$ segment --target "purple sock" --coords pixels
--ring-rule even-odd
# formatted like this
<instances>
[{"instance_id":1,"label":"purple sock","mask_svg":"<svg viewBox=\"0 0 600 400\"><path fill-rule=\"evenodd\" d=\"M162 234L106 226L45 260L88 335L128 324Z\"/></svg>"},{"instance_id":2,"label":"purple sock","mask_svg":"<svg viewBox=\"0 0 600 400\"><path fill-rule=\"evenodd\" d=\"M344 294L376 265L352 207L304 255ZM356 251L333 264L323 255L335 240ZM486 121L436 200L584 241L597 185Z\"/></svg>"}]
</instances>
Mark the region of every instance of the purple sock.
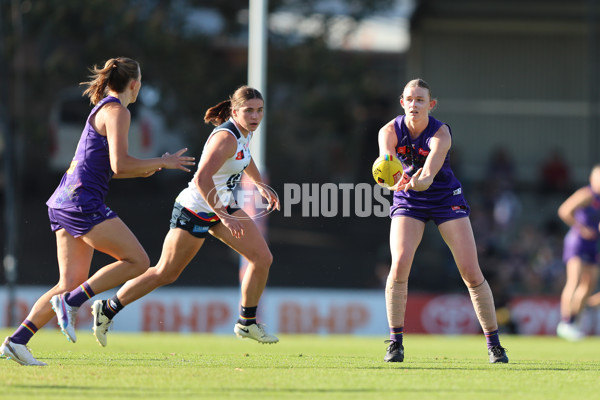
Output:
<instances>
[{"instance_id":1,"label":"purple sock","mask_svg":"<svg viewBox=\"0 0 600 400\"><path fill-rule=\"evenodd\" d=\"M26 319L21 324L11 336L11 341L16 344L20 344L24 345L27 344L32 337L39 329L30 321Z\"/></svg>"},{"instance_id":2,"label":"purple sock","mask_svg":"<svg viewBox=\"0 0 600 400\"><path fill-rule=\"evenodd\" d=\"M393 342L398 342L402 345L403 339L403 327L396 328L391 326L390 331L390 340L395 341Z\"/></svg>"},{"instance_id":3,"label":"purple sock","mask_svg":"<svg viewBox=\"0 0 600 400\"><path fill-rule=\"evenodd\" d=\"M496 330L494 331L485 333L486 340L488 349L489 349L495 346L499 346L500 344L498 333L500 331Z\"/></svg>"},{"instance_id":4,"label":"purple sock","mask_svg":"<svg viewBox=\"0 0 600 400\"><path fill-rule=\"evenodd\" d=\"M64 298L67 304L72 307L79 307L88 300L92 298L95 294L87 282L85 282L69 293L66 294Z\"/></svg>"}]
</instances>

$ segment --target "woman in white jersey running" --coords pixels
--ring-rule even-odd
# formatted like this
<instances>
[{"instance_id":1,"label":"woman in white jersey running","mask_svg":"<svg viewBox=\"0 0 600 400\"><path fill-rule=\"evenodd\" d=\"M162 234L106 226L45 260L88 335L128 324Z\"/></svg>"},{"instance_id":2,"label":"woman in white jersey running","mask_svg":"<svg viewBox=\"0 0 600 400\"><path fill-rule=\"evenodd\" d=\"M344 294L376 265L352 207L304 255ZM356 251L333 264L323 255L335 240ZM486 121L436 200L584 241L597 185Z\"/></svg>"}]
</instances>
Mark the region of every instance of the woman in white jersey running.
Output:
<instances>
[{"instance_id":1,"label":"woman in white jersey running","mask_svg":"<svg viewBox=\"0 0 600 400\"><path fill-rule=\"evenodd\" d=\"M125 306L142 297L158 287L174 282L199 251L209 233L231 247L249 262L241 283L241 313L233 331L238 337L254 339L262 343L277 343L278 338L265 332L264 326L256 322L256 310L267 281L272 255L264 238L252 219L236 204L232 192L244 172L255 184L259 192L268 202L268 209L280 208L278 196L262 182L261 175L250 155L249 146L250 139L262 120L264 112L264 101L260 91L243 85L228 99L208 109L205 115L205 122L216 126L205 144L197 170L189 185L176 198L170 224L170 229L164 241L161 256L157 265L148 269L146 273L125 283L114 297L106 300L96 300L92 306L94 335L101 346L107 346L106 334L114 316Z\"/></svg>"}]
</instances>

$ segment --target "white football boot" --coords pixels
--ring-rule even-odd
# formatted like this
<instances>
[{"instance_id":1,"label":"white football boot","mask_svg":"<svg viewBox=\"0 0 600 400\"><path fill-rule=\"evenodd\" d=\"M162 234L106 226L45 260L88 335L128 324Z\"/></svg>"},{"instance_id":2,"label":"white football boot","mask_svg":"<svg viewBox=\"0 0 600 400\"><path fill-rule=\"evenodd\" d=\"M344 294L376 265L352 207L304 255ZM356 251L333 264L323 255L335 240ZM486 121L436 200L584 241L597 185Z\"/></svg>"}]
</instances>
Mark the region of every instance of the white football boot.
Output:
<instances>
[{"instance_id":1,"label":"white football boot","mask_svg":"<svg viewBox=\"0 0 600 400\"><path fill-rule=\"evenodd\" d=\"M10 337L6 337L6 338L0 347L0 357L9 359L15 361L21 365L28 366L46 366L47 364L34 358L29 349L26 345L13 343Z\"/></svg>"},{"instance_id":2,"label":"white football boot","mask_svg":"<svg viewBox=\"0 0 600 400\"><path fill-rule=\"evenodd\" d=\"M583 339L585 335L576 325L561 321L557 327L557 336L569 341L579 341Z\"/></svg>"},{"instance_id":3,"label":"white football boot","mask_svg":"<svg viewBox=\"0 0 600 400\"><path fill-rule=\"evenodd\" d=\"M234 332L238 338L248 338L253 339L261 343L267 343L269 344L276 343L280 340L276 336L266 333L264 329L266 325L256 323L248 326L245 326L237 322L234 328Z\"/></svg>"},{"instance_id":4,"label":"white football boot","mask_svg":"<svg viewBox=\"0 0 600 400\"><path fill-rule=\"evenodd\" d=\"M107 333L109 329L112 325L113 321L106 316L102 311L103 305L103 300L95 300L92 306L93 324L93 329L94 335L97 341L102 347L106 347L107 343Z\"/></svg>"},{"instance_id":5,"label":"white football boot","mask_svg":"<svg viewBox=\"0 0 600 400\"><path fill-rule=\"evenodd\" d=\"M76 343L76 338L75 329L76 315L79 307L71 307L66 302L63 295L56 295L51 298L50 302L55 313L56 313L58 321L58 325L63 333L70 342Z\"/></svg>"}]
</instances>

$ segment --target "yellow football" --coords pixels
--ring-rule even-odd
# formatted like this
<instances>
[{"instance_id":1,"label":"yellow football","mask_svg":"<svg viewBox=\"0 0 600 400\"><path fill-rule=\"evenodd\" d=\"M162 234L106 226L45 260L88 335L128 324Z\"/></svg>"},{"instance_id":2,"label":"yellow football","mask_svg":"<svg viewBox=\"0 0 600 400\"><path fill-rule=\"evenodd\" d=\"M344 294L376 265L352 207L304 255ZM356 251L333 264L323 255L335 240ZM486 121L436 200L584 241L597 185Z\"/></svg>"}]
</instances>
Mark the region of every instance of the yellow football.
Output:
<instances>
[{"instance_id":1,"label":"yellow football","mask_svg":"<svg viewBox=\"0 0 600 400\"><path fill-rule=\"evenodd\" d=\"M372 169L372 173L375 180L378 184L384 187L390 187L400 180L403 174L403 167L398 158L392 155L384 155L377 158L373 164Z\"/></svg>"}]
</instances>

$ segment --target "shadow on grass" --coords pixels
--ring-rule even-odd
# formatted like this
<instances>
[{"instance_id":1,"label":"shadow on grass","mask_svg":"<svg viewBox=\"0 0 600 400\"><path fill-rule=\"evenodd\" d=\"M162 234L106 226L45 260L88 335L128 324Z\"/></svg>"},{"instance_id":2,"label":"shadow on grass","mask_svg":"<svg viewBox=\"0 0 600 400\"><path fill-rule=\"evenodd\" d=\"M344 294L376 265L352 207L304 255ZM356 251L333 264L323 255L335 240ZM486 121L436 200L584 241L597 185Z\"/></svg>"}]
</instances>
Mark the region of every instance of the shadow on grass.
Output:
<instances>
[{"instance_id":1,"label":"shadow on grass","mask_svg":"<svg viewBox=\"0 0 600 400\"><path fill-rule=\"evenodd\" d=\"M390 393L389 387L385 387L374 389L365 389L346 387L344 388L325 388L321 389L315 388L285 388L279 389L275 388L254 388L250 389L242 388L227 389L225 388L218 390L208 390L204 392L208 394L213 393L239 393L241 394L251 392L263 394L276 393L290 393L313 394L353 393ZM465 393L469 392L474 393L498 393L503 391L496 388L484 389L473 389L469 390L461 389L444 389L434 388L430 389L422 388L416 388L412 389L405 386L398 390L396 394L409 393ZM506 390L507 393L511 391Z\"/></svg>"},{"instance_id":2,"label":"shadow on grass","mask_svg":"<svg viewBox=\"0 0 600 400\"><path fill-rule=\"evenodd\" d=\"M284 369L307 370L311 369L320 370L337 370L342 369L384 371L389 370L434 371L492 371L496 370L533 371L573 371L573 365L559 360L514 360L507 364L490 364L485 360L475 360L469 361L444 358L436 359L418 359L413 361L409 360L401 363L388 363L371 358L349 357L330 357L306 355L289 355L276 359L260 357L252 357L246 353L242 355L232 354L225 354L218 360L202 354L196 354L192 357L174 353L158 357L123 356L106 356L102 357L81 355L77 357L66 355L56 355L38 358L52 366L69 366L90 365L117 367L129 367L142 364L147 368L182 367L202 368L207 370L218 369L246 368L256 370L280 370ZM581 372L588 371L597 371L599 364L595 362L579 362L576 369Z\"/></svg>"},{"instance_id":3,"label":"shadow on grass","mask_svg":"<svg viewBox=\"0 0 600 400\"><path fill-rule=\"evenodd\" d=\"M110 399L125 398L171 398L174 394L178 399L185 398L196 398L199 393L192 393L188 390L181 391L167 390L163 390L154 388L126 387L120 387L112 386L111 388L102 388L102 395L106 398ZM48 385L40 385L31 384L27 385L11 385L10 387L16 393L21 394L25 394L33 391L32 399L39 395L38 391L45 391L46 396L53 392L63 392L67 395L85 395L86 393L95 395L99 392L99 387L87 386Z\"/></svg>"},{"instance_id":4,"label":"shadow on grass","mask_svg":"<svg viewBox=\"0 0 600 400\"><path fill-rule=\"evenodd\" d=\"M326 395L367 394L389 393L389 388L364 389L351 387L325 388L246 388L248 387L194 390L193 393L188 390L179 391L175 390L162 390L154 388L143 388L117 387L113 386L108 389L103 389L103 395L107 398L171 398L175 395L178 399L185 398L204 398L211 395L220 397L224 395L236 396L249 395L259 395L278 394L282 396L286 394L311 395ZM55 392L63 392L67 395L78 395L88 393L97 393L98 388L89 386L45 385L10 385L11 389L20 394L25 394L31 391L44 391L48 394ZM413 388L403 387L398 393L432 394L455 393L470 393L483 395L503 392L497 388L464 390L464 388L441 388Z\"/></svg>"}]
</instances>

